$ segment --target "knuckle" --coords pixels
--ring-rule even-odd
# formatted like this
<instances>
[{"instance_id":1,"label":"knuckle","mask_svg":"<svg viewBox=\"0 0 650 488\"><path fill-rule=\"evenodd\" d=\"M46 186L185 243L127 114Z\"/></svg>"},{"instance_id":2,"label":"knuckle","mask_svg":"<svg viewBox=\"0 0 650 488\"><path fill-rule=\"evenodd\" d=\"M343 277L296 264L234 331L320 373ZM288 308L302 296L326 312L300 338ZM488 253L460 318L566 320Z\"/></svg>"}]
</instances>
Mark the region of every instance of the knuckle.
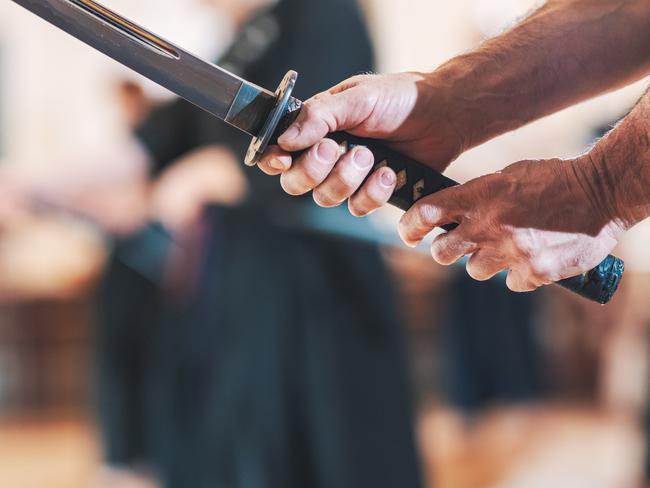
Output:
<instances>
[{"instance_id":1,"label":"knuckle","mask_svg":"<svg viewBox=\"0 0 650 488\"><path fill-rule=\"evenodd\" d=\"M301 114L309 115L314 113L315 109L316 109L320 102L320 99L318 95L316 96L311 98L305 101L302 106Z\"/></svg>"},{"instance_id":2,"label":"knuckle","mask_svg":"<svg viewBox=\"0 0 650 488\"><path fill-rule=\"evenodd\" d=\"M530 275L540 281L545 282L549 281L555 270L553 264L549 259L542 256L537 256L531 260L529 264L530 271Z\"/></svg>"},{"instance_id":3,"label":"knuckle","mask_svg":"<svg viewBox=\"0 0 650 488\"><path fill-rule=\"evenodd\" d=\"M377 102L377 98L375 93L365 85L359 85L357 88L357 92L355 95L355 111L360 113L367 114L371 114Z\"/></svg>"},{"instance_id":4,"label":"knuckle","mask_svg":"<svg viewBox=\"0 0 650 488\"><path fill-rule=\"evenodd\" d=\"M610 250L606 248L598 250L601 252L574 252L566 259L566 263L564 267L570 275L576 275L588 270L599 264L602 260L602 256L606 255Z\"/></svg>"},{"instance_id":5,"label":"knuckle","mask_svg":"<svg viewBox=\"0 0 650 488\"><path fill-rule=\"evenodd\" d=\"M357 199L350 199L348 202L348 208L351 214L356 217L364 217L371 213L372 210L367 207Z\"/></svg>"},{"instance_id":6,"label":"knuckle","mask_svg":"<svg viewBox=\"0 0 650 488\"><path fill-rule=\"evenodd\" d=\"M529 270L520 268L514 269L508 274L507 285L510 290L520 293L529 292L533 291L541 286L541 281L530 274Z\"/></svg>"},{"instance_id":7,"label":"knuckle","mask_svg":"<svg viewBox=\"0 0 650 488\"><path fill-rule=\"evenodd\" d=\"M313 162L306 162L301 169L300 173L300 177L304 183L304 185L310 188L313 188L321 182L322 182L328 172L318 166L322 166Z\"/></svg>"},{"instance_id":8,"label":"knuckle","mask_svg":"<svg viewBox=\"0 0 650 488\"><path fill-rule=\"evenodd\" d=\"M451 265L454 261L451 251L450 246L446 239L437 239L432 245L431 249L431 253L433 258L438 264L445 265Z\"/></svg>"},{"instance_id":9,"label":"knuckle","mask_svg":"<svg viewBox=\"0 0 650 488\"><path fill-rule=\"evenodd\" d=\"M512 236L510 238L515 251L521 257L527 260L531 260L534 256L534 248L533 243L531 237L529 233L525 231L515 231L504 229L505 232L509 232Z\"/></svg>"},{"instance_id":10,"label":"knuckle","mask_svg":"<svg viewBox=\"0 0 650 488\"><path fill-rule=\"evenodd\" d=\"M329 189L330 196L340 203L347 198L353 195L361 182L351 174L345 171L335 171L328 177L327 185Z\"/></svg>"},{"instance_id":11,"label":"knuckle","mask_svg":"<svg viewBox=\"0 0 650 488\"><path fill-rule=\"evenodd\" d=\"M322 97L315 97L305 102L302 109L302 113L304 113L304 119L308 121L313 120L322 120L325 116L325 112L324 101Z\"/></svg>"},{"instance_id":12,"label":"knuckle","mask_svg":"<svg viewBox=\"0 0 650 488\"><path fill-rule=\"evenodd\" d=\"M349 78L347 82L352 85L362 84L362 83L367 81L375 77L375 75L371 74L359 74L353 76Z\"/></svg>"},{"instance_id":13,"label":"knuckle","mask_svg":"<svg viewBox=\"0 0 650 488\"><path fill-rule=\"evenodd\" d=\"M359 187L361 185L363 176L358 174L356 171L349 168L339 167L332 176L333 183L336 189L335 193L342 195L348 196L355 192ZM369 194L367 198L371 198Z\"/></svg>"},{"instance_id":14,"label":"knuckle","mask_svg":"<svg viewBox=\"0 0 650 488\"><path fill-rule=\"evenodd\" d=\"M305 194L308 190L308 188L303 187L292 174L284 173L281 177L280 183L283 190L290 195L297 196Z\"/></svg>"},{"instance_id":15,"label":"knuckle","mask_svg":"<svg viewBox=\"0 0 650 488\"><path fill-rule=\"evenodd\" d=\"M328 190L319 187L313 190L313 199L319 206L324 207L332 207L340 205L344 200L332 195Z\"/></svg>"},{"instance_id":16,"label":"knuckle","mask_svg":"<svg viewBox=\"0 0 650 488\"><path fill-rule=\"evenodd\" d=\"M405 215L400 222L399 227L400 233L403 239L408 240L419 239L430 230L433 229L431 213L431 207L425 203L421 202L412 207Z\"/></svg>"},{"instance_id":17,"label":"knuckle","mask_svg":"<svg viewBox=\"0 0 650 488\"><path fill-rule=\"evenodd\" d=\"M566 258L566 267L569 269L584 269L588 261L587 262L586 256L582 253L578 253L580 254L575 254Z\"/></svg>"},{"instance_id":18,"label":"knuckle","mask_svg":"<svg viewBox=\"0 0 650 488\"><path fill-rule=\"evenodd\" d=\"M349 207L352 214L356 216L361 217L368 215L384 205L390 196L384 197L383 193L375 185L368 183L362 187L359 191L350 198L349 203Z\"/></svg>"},{"instance_id":19,"label":"knuckle","mask_svg":"<svg viewBox=\"0 0 650 488\"><path fill-rule=\"evenodd\" d=\"M511 271L508 275L506 282L506 285L508 289L514 292L521 292L525 291L522 288L520 280L516 278L515 274Z\"/></svg>"},{"instance_id":20,"label":"knuckle","mask_svg":"<svg viewBox=\"0 0 650 488\"><path fill-rule=\"evenodd\" d=\"M379 189L377 189L377 185L368 185L363 191L366 202L369 206L373 208L377 208L383 206L387 201L390 197L390 195L387 195Z\"/></svg>"},{"instance_id":21,"label":"knuckle","mask_svg":"<svg viewBox=\"0 0 650 488\"><path fill-rule=\"evenodd\" d=\"M260 170L264 173L270 176L271 176L275 175L273 174L280 171L275 170L266 163L262 163L258 164L258 166L259 171Z\"/></svg>"},{"instance_id":22,"label":"knuckle","mask_svg":"<svg viewBox=\"0 0 650 488\"><path fill-rule=\"evenodd\" d=\"M478 281L484 281L488 279L489 275L485 271L484 266L480 263L474 260L470 259L467 263L466 268L467 274L472 278Z\"/></svg>"},{"instance_id":23,"label":"knuckle","mask_svg":"<svg viewBox=\"0 0 650 488\"><path fill-rule=\"evenodd\" d=\"M327 91L323 91L318 93L305 102L304 104L308 105L312 105L316 102L320 101L325 98L332 95Z\"/></svg>"},{"instance_id":24,"label":"knuckle","mask_svg":"<svg viewBox=\"0 0 650 488\"><path fill-rule=\"evenodd\" d=\"M373 209L371 204L368 204L368 201L362 198L357 197L353 197L348 200L348 209L353 216L358 217L364 217L372 212Z\"/></svg>"},{"instance_id":25,"label":"knuckle","mask_svg":"<svg viewBox=\"0 0 650 488\"><path fill-rule=\"evenodd\" d=\"M281 181L281 185L283 190L288 194L292 196L298 196L304 194L305 192L292 185L292 184L285 181Z\"/></svg>"},{"instance_id":26,"label":"knuckle","mask_svg":"<svg viewBox=\"0 0 650 488\"><path fill-rule=\"evenodd\" d=\"M415 225L419 227L427 227L432 226L435 220L434 218L435 212L434 207L428 204L423 203L416 206L413 210L413 214L415 218Z\"/></svg>"}]
</instances>

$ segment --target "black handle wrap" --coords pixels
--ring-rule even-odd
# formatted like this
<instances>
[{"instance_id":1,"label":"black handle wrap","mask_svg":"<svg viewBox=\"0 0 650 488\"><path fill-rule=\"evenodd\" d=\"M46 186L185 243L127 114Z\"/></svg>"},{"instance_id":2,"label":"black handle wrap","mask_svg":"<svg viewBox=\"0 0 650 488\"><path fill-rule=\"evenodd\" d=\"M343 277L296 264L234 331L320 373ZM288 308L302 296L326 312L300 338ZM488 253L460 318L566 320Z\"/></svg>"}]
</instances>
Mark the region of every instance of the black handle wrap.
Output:
<instances>
[{"instance_id":1,"label":"black handle wrap","mask_svg":"<svg viewBox=\"0 0 650 488\"><path fill-rule=\"evenodd\" d=\"M375 140L361 138L344 133L336 133L328 136L339 144L344 153L358 146L366 146L375 156L375 166L371 173L384 166L390 167L397 174L397 184L396 189L389 203L405 211L420 199L442 190L459 184L425 165L392 150ZM585 274L560 281L557 284L586 298L601 304L606 304L614 297L624 272L624 262L620 259L610 255L599 265ZM300 110L300 103L294 100L288 112L280 122L272 139L272 143L276 143L277 139L296 118ZM442 227L448 231L453 230L458 224L450 224Z\"/></svg>"}]
</instances>

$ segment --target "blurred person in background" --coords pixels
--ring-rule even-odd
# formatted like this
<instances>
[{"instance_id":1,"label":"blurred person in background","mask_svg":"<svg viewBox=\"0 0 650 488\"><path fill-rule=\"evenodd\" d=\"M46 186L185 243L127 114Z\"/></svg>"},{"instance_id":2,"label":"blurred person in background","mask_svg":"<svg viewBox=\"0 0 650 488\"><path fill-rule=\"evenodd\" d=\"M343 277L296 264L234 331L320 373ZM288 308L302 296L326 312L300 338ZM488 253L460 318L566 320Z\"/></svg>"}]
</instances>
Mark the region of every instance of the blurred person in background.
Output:
<instances>
[{"instance_id":1,"label":"blurred person in background","mask_svg":"<svg viewBox=\"0 0 650 488\"><path fill-rule=\"evenodd\" d=\"M440 326L441 382L440 388L446 402L472 421L481 413L495 406L516 406L539 400L545 392L542 345L536 330L540 310L545 304L544 293L528 294L514 294L507 289L502 279L495 279L485 283L477 283L459 269L455 269L447 286L448 299Z\"/></svg>"},{"instance_id":2,"label":"blurred person in background","mask_svg":"<svg viewBox=\"0 0 650 488\"><path fill-rule=\"evenodd\" d=\"M167 487L372 487L419 486L419 470L414 447L410 401L402 355L402 340L389 275L376 247L320 235L308 227L316 209L310 199L294 200L283 193L272 179L240 168L250 139L182 100L155 108L135 130L151 162L151 225L118 240L100 290L97 336L99 409L106 454L105 485L114 486L141 466L154 469ZM229 14L238 25L237 37L219 64L264 87L276 86L289 66L303 74L296 95L312 95L344 77L372 70L373 52L359 8L354 0L209 1ZM124 94L129 107L146 105L134 102L133 89ZM340 211L340 225L346 225L347 214Z\"/></svg>"}]
</instances>

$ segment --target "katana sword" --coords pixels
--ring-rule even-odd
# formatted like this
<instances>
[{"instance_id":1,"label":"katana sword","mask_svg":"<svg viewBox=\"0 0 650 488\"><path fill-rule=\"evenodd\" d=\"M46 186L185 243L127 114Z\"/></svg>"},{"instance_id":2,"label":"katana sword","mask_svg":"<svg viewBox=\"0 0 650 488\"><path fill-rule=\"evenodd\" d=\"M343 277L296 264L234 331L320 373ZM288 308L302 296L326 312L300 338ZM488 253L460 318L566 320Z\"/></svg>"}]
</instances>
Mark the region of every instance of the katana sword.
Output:
<instances>
[{"instance_id":1,"label":"katana sword","mask_svg":"<svg viewBox=\"0 0 650 488\"><path fill-rule=\"evenodd\" d=\"M301 109L301 102L291 96L298 76L293 70L288 73L276 91L272 92L249 82L215 65L202 60L92 0L12 0L45 20L108 56L251 136L253 139L245 159L247 165L254 166L269 144L275 143L279 135L295 120ZM374 154L376 163L374 171L386 165L397 173L397 187L389 202L405 211L421 198L459 184L426 166L388 148L378 141L361 138L344 133L336 133L329 136L339 144L343 154L356 146L367 146ZM598 303L605 304L614 296L624 272L624 261L609 255L600 265L585 274L557 282L562 286ZM446 231L453 230L458 224L443 226Z\"/></svg>"}]
</instances>

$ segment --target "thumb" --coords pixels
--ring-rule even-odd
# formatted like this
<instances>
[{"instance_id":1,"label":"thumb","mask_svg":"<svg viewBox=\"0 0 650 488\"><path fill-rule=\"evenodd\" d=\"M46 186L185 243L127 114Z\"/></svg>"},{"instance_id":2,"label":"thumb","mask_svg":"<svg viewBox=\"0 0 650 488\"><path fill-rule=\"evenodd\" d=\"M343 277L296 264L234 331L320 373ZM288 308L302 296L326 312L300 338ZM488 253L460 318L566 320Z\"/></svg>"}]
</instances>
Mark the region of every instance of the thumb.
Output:
<instances>
[{"instance_id":1,"label":"thumb","mask_svg":"<svg viewBox=\"0 0 650 488\"><path fill-rule=\"evenodd\" d=\"M324 92L305 102L297 119L278 140L279 145L285 150L291 152L304 150L318 143L329 134L334 132L351 129L357 126L367 119L372 111L371 103L362 91L356 87L336 93Z\"/></svg>"}]
</instances>

